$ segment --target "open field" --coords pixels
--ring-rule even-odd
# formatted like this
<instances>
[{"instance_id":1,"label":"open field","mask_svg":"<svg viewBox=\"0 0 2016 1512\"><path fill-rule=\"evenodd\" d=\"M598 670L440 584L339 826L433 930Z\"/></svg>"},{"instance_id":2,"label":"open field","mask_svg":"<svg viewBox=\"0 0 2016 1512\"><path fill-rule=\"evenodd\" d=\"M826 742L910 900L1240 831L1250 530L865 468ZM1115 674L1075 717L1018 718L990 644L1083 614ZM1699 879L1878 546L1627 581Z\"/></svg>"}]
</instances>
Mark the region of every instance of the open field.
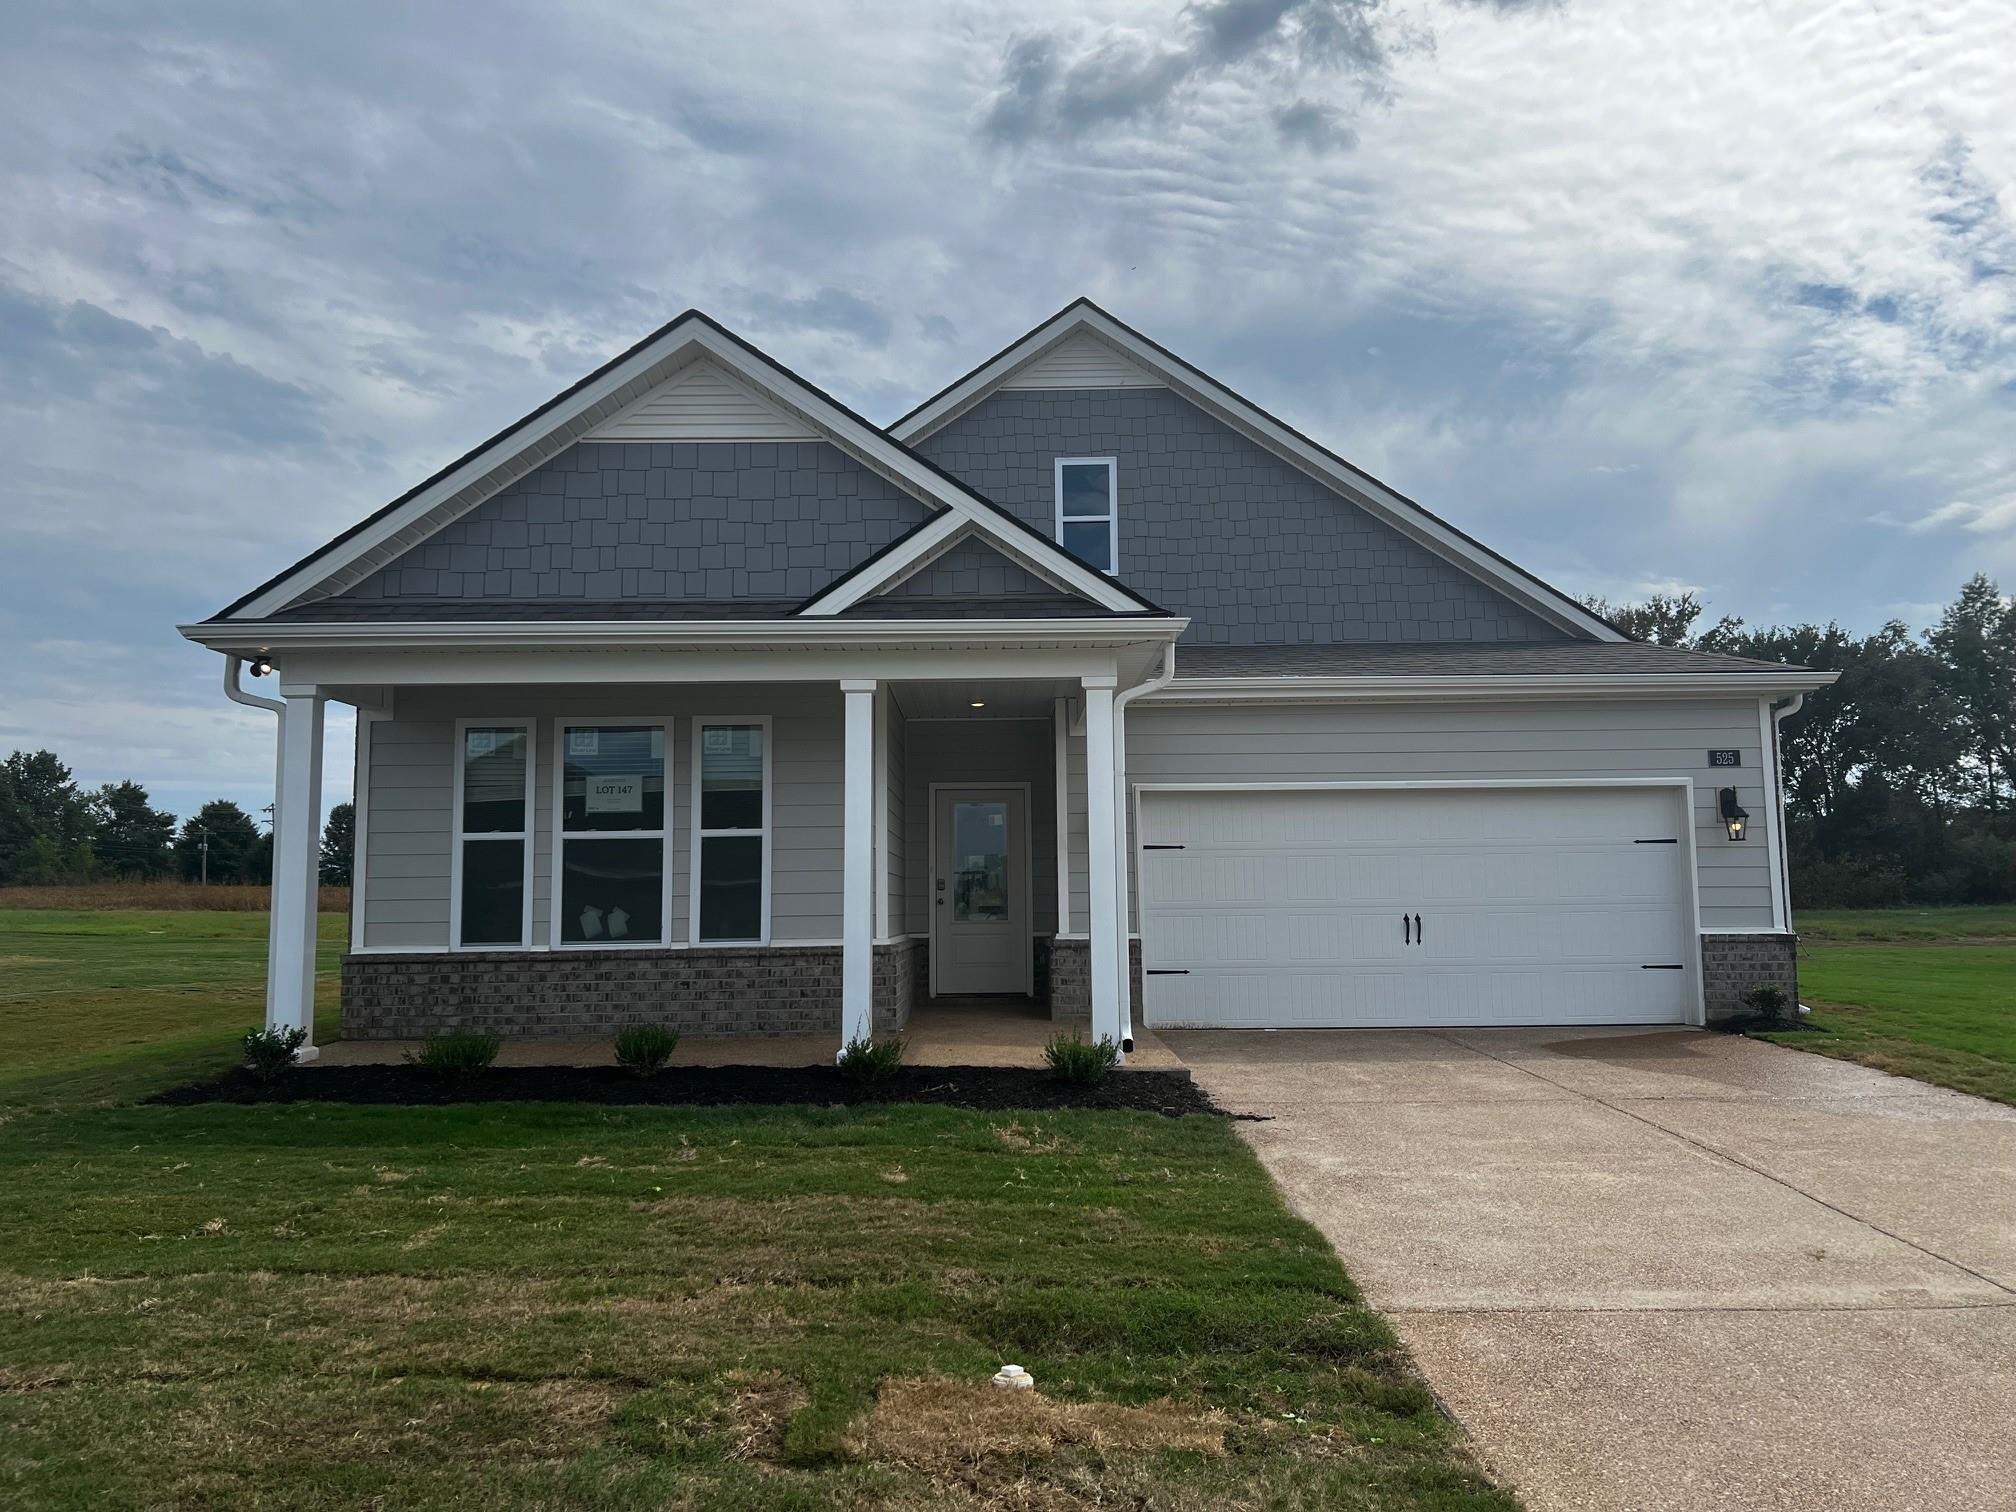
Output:
<instances>
[{"instance_id":1,"label":"open field","mask_svg":"<svg viewBox=\"0 0 2016 1512\"><path fill-rule=\"evenodd\" d=\"M1771 1036L1786 1044L2016 1104L2016 907L1845 912L1799 914L1801 996L1814 1010L1808 1023L1824 1032Z\"/></svg>"},{"instance_id":2,"label":"open field","mask_svg":"<svg viewBox=\"0 0 2016 1512\"><path fill-rule=\"evenodd\" d=\"M232 1064L239 1036L262 1022L267 919L265 913L114 910L0 910L0 1113L25 1105L70 1104L136 1096ZM336 1033L336 966L347 922L337 914L320 919L318 1039Z\"/></svg>"},{"instance_id":3,"label":"open field","mask_svg":"<svg viewBox=\"0 0 2016 1512\"><path fill-rule=\"evenodd\" d=\"M1514 1503L1470 1468L1449 1425L1316 1232L1291 1216L1226 1121L1119 1113L980 1113L941 1108L613 1108L531 1104L434 1107L101 1105L219 1062L256 1011L264 945L257 915L0 913L0 951L12 959L0 1035L0 1102L14 1101L0 1163L0 1504L55 1509L147 1506L613 1508L1339 1508L1509 1512ZM1005 1393L983 1383L1008 1360L1034 1372L1039 1393ZM341 939L334 919L323 934L326 965Z\"/></svg>"},{"instance_id":4,"label":"open field","mask_svg":"<svg viewBox=\"0 0 2016 1512\"><path fill-rule=\"evenodd\" d=\"M34 886L0 887L0 912L22 909L79 911L112 909L177 910L266 913L270 905L270 888L263 885L203 885L179 881L145 881L137 882L105 882L71 886ZM319 910L324 913L347 913L351 904L349 887L320 887Z\"/></svg>"}]
</instances>

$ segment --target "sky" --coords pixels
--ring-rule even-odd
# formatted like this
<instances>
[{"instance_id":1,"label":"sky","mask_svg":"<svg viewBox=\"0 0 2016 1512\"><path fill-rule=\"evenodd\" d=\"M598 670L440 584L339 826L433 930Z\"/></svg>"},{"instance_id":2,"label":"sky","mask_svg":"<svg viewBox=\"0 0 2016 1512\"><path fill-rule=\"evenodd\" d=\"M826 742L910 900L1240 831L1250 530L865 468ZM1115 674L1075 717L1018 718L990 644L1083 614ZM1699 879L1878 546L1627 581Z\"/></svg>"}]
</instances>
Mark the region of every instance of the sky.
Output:
<instances>
[{"instance_id":1,"label":"sky","mask_svg":"<svg viewBox=\"0 0 2016 1512\"><path fill-rule=\"evenodd\" d=\"M217 795L257 808L270 801L272 719L223 700L220 659L177 635L689 306L699 306L872 418L887 422L1081 293L1565 590L1625 599L1679 587L1750 621L1926 622L1976 570L2016 588L2016 17L2009 0L988 0L434 6L11 1L0 13L0 507L0 750L54 748L87 784L133 776L180 814ZM332 713L327 799L347 797L351 724Z\"/></svg>"}]
</instances>

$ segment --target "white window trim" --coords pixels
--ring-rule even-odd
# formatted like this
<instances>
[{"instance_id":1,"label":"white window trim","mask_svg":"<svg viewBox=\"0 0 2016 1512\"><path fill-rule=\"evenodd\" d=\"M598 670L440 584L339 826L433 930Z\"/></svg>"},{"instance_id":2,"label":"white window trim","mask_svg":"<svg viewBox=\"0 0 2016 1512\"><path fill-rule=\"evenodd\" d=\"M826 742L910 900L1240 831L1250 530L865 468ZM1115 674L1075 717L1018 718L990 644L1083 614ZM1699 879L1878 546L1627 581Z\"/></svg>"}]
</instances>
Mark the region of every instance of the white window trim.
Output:
<instances>
[{"instance_id":1,"label":"white window trim","mask_svg":"<svg viewBox=\"0 0 2016 1512\"><path fill-rule=\"evenodd\" d=\"M1094 523L1103 519L1108 526L1109 542L1109 566L1105 570L1106 576L1117 576L1119 568L1118 529L1117 457L1060 457L1055 460L1053 472L1053 491L1055 507L1055 539L1060 548L1065 549L1063 528L1066 523ZM1066 515L1064 511L1063 471L1066 466L1096 466L1104 466L1108 474L1108 508L1104 515Z\"/></svg>"},{"instance_id":2,"label":"white window trim","mask_svg":"<svg viewBox=\"0 0 2016 1512\"><path fill-rule=\"evenodd\" d=\"M549 915L547 949L557 951L599 951L664 950L673 946L671 923L674 886L671 840L674 828L676 791L673 720L667 717L610 715L555 718L552 735L552 804ZM661 828L651 830L575 832L573 838L646 840L655 838L659 840L662 872L660 932L658 940L602 941L570 941L563 939L562 908L564 845L569 833L564 830L565 738L567 730L594 727L658 729L662 735L665 818Z\"/></svg>"},{"instance_id":3,"label":"white window trim","mask_svg":"<svg viewBox=\"0 0 2016 1512\"><path fill-rule=\"evenodd\" d=\"M690 842L688 944L695 947L746 945L768 946L772 941L773 794L774 733L770 714L720 714L691 716L690 806L689 815ZM701 792L704 731L711 726L755 726L763 731L762 802L762 825L760 831L703 829L701 822ZM703 839L718 837L749 836L758 835L762 842L761 865L761 928L758 938L741 940L702 940L700 932Z\"/></svg>"},{"instance_id":4,"label":"white window trim","mask_svg":"<svg viewBox=\"0 0 2016 1512\"><path fill-rule=\"evenodd\" d=\"M451 880L448 934L451 951L525 950L531 945L533 911L538 721L532 716L465 717L455 720L453 817L451 835ZM524 825L519 832L486 832L465 836L463 825L466 766L466 732L475 729L521 729L525 736L526 766ZM522 844L523 900L520 937L517 942L488 942L465 944L461 941L464 852L466 840L502 842L517 838Z\"/></svg>"}]
</instances>

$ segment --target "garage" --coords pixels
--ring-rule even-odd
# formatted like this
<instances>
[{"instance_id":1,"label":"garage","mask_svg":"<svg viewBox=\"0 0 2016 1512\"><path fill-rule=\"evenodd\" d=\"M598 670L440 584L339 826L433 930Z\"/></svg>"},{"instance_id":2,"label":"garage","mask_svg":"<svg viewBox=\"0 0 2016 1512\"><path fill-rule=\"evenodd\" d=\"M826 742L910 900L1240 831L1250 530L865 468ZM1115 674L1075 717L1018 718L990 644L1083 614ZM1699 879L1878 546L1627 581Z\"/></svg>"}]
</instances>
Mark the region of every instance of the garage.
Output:
<instances>
[{"instance_id":1,"label":"garage","mask_svg":"<svg viewBox=\"0 0 2016 1512\"><path fill-rule=\"evenodd\" d=\"M1139 889L1146 1023L1155 1028L1306 1028L1685 1023L1698 1021L1699 973L1688 784L1664 780L1590 785L1558 783L1139 789Z\"/></svg>"}]
</instances>

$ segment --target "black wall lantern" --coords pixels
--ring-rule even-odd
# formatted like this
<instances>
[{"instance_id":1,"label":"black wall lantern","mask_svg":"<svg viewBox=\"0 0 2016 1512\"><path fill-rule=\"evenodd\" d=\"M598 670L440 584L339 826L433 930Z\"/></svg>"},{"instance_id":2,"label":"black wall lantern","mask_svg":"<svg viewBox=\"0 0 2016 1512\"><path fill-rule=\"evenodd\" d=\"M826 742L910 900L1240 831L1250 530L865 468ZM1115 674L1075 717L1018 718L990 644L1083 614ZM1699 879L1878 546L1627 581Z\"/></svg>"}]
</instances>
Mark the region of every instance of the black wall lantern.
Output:
<instances>
[{"instance_id":1,"label":"black wall lantern","mask_svg":"<svg viewBox=\"0 0 2016 1512\"><path fill-rule=\"evenodd\" d=\"M1739 805L1737 791L1734 787L1723 787L1718 794L1720 815L1725 824L1728 837L1732 842L1744 840L1747 827L1748 813Z\"/></svg>"}]
</instances>

